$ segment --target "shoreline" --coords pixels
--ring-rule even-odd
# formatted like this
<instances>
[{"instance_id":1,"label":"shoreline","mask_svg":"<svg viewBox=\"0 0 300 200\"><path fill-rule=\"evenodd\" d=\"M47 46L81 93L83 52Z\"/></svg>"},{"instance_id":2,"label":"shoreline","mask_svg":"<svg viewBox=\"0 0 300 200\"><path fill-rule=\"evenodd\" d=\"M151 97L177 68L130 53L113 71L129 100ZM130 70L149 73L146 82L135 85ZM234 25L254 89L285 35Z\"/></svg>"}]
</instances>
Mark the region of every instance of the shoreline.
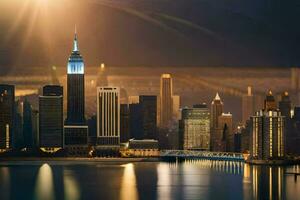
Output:
<instances>
[{"instance_id":1,"label":"shoreline","mask_svg":"<svg viewBox=\"0 0 300 200\"><path fill-rule=\"evenodd\" d=\"M60 157L55 158L47 157L15 157L13 158L0 158L0 165L7 164L25 164L23 165L30 164L48 163L59 164L61 163L66 164L95 164L99 163L104 164L123 164L139 162L157 162L161 161L161 159L157 157L145 158L147 157L135 158L88 158L68 157L64 158Z\"/></svg>"}]
</instances>

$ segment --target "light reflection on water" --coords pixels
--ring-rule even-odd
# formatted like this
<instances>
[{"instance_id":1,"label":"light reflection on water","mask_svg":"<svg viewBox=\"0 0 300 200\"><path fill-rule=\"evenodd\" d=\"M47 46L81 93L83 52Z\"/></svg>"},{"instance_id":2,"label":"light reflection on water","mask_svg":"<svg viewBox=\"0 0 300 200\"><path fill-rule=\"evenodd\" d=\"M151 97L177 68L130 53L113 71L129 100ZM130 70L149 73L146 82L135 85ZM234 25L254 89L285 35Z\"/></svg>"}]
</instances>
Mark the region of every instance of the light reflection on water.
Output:
<instances>
[{"instance_id":1,"label":"light reflection on water","mask_svg":"<svg viewBox=\"0 0 300 200\"><path fill-rule=\"evenodd\" d=\"M40 168L38 174L36 183L35 188L35 199L53 200L55 199L54 194L53 180L53 176L51 167L47 164L43 164Z\"/></svg>"},{"instance_id":2,"label":"light reflection on water","mask_svg":"<svg viewBox=\"0 0 300 200\"><path fill-rule=\"evenodd\" d=\"M256 199L296 199L300 194L300 178L296 183L293 176L285 174L288 172L300 172L299 166L283 167L252 166L240 162L220 161L198 160L189 160L181 162L150 162L130 163L121 165L113 164L73 164L54 163L42 164L38 166L34 165L24 165L12 163L8 165L0 164L0 199L40 199L44 200L61 199L98 199L102 197L106 199L128 199L132 200L143 199Z\"/></svg>"}]
</instances>

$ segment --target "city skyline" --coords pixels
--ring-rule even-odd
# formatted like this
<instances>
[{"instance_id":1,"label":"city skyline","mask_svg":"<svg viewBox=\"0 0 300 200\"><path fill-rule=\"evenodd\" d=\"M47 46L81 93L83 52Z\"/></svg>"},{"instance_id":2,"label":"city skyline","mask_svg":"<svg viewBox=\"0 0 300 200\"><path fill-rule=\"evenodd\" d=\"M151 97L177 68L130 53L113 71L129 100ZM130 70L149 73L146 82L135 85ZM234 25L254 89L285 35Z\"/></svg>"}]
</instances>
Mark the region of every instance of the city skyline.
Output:
<instances>
[{"instance_id":1,"label":"city skyline","mask_svg":"<svg viewBox=\"0 0 300 200\"><path fill-rule=\"evenodd\" d=\"M300 171L300 70L298 36L300 32L295 20L298 9L295 2L247 0L242 3L237 0L226 1L222 0L55 0L1 0L0 5L0 73L0 200L35 199L107 199L136 200L235 199L239 200L276 199L296 200L300 193L299 181Z\"/></svg>"}]
</instances>

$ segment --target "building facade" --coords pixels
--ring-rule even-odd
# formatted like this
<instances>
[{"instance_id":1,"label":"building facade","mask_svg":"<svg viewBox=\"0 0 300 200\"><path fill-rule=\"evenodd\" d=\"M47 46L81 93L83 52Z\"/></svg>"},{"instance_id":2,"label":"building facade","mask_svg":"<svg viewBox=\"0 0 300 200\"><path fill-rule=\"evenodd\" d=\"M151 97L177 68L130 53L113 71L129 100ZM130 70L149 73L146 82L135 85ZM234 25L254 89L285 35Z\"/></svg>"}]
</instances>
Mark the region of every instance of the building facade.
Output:
<instances>
[{"instance_id":1,"label":"building facade","mask_svg":"<svg viewBox=\"0 0 300 200\"><path fill-rule=\"evenodd\" d=\"M141 138L136 138L139 139L156 139L158 138L157 131L157 97L148 95L149 96L143 95L139 97L139 102L141 109L141 113L142 129Z\"/></svg>"},{"instance_id":2,"label":"building facade","mask_svg":"<svg viewBox=\"0 0 300 200\"><path fill-rule=\"evenodd\" d=\"M218 147L220 146L219 141L220 136L220 131L218 127L218 119L221 114L222 116L223 110L223 103L218 93L217 93L211 104L211 111L210 120L211 134L211 138L210 147L212 151L219 151L220 148Z\"/></svg>"},{"instance_id":3,"label":"building facade","mask_svg":"<svg viewBox=\"0 0 300 200\"><path fill-rule=\"evenodd\" d=\"M15 103L15 89L13 85L0 85L0 151L4 151L8 149L12 148L12 142L14 127L14 123Z\"/></svg>"},{"instance_id":4,"label":"building facade","mask_svg":"<svg viewBox=\"0 0 300 200\"><path fill-rule=\"evenodd\" d=\"M200 105L196 105L192 108L186 108L182 109L182 118L179 123L179 133L180 137L179 142L181 149L188 150L207 150L207 152L210 148L210 114L209 109L208 109L206 104L202 104Z\"/></svg>"},{"instance_id":5,"label":"building facade","mask_svg":"<svg viewBox=\"0 0 300 200\"><path fill-rule=\"evenodd\" d=\"M263 160L280 159L285 156L285 129L284 116L282 116L280 112L275 110L271 110L267 111L261 110L251 117L251 125L250 154L253 159Z\"/></svg>"},{"instance_id":6,"label":"building facade","mask_svg":"<svg viewBox=\"0 0 300 200\"><path fill-rule=\"evenodd\" d=\"M66 147L70 147L69 149L75 154L81 150L78 149L84 149L86 145L87 147L88 128L85 117L85 87L84 64L83 59L80 53L78 46L77 34L75 31L75 36L74 41L73 50L68 61L67 70L67 117L65 121L64 133L65 137L65 143ZM78 150L77 152L76 147Z\"/></svg>"},{"instance_id":7,"label":"building facade","mask_svg":"<svg viewBox=\"0 0 300 200\"><path fill-rule=\"evenodd\" d=\"M64 147L64 135L63 112L63 87L55 85L50 85L43 88L43 96L39 96L39 146L42 151L49 152L55 152Z\"/></svg>"},{"instance_id":8,"label":"building facade","mask_svg":"<svg viewBox=\"0 0 300 200\"><path fill-rule=\"evenodd\" d=\"M171 74L163 74L161 75L160 84L160 115L159 120L160 118L160 124L159 122L160 127L168 127L169 124L172 119L173 113L173 101L172 97L173 95L173 86Z\"/></svg>"},{"instance_id":9,"label":"building facade","mask_svg":"<svg viewBox=\"0 0 300 200\"><path fill-rule=\"evenodd\" d=\"M98 87L97 90L97 145L105 147L119 147L120 143L120 89L117 87Z\"/></svg>"}]
</instances>

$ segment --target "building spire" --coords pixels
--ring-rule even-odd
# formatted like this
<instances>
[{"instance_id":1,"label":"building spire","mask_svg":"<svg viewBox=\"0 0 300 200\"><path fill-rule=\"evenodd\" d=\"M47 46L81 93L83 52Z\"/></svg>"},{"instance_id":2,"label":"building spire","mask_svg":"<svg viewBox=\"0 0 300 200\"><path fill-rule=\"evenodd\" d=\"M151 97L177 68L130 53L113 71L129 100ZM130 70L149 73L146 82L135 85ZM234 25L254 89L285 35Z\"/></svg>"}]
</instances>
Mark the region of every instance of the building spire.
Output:
<instances>
[{"instance_id":1,"label":"building spire","mask_svg":"<svg viewBox=\"0 0 300 200\"><path fill-rule=\"evenodd\" d=\"M217 91L214 101L215 100L221 100L219 95Z\"/></svg>"},{"instance_id":2,"label":"building spire","mask_svg":"<svg viewBox=\"0 0 300 200\"><path fill-rule=\"evenodd\" d=\"M74 43L73 51L77 52L78 50L79 52L77 37L77 28L75 23L75 30Z\"/></svg>"}]
</instances>

